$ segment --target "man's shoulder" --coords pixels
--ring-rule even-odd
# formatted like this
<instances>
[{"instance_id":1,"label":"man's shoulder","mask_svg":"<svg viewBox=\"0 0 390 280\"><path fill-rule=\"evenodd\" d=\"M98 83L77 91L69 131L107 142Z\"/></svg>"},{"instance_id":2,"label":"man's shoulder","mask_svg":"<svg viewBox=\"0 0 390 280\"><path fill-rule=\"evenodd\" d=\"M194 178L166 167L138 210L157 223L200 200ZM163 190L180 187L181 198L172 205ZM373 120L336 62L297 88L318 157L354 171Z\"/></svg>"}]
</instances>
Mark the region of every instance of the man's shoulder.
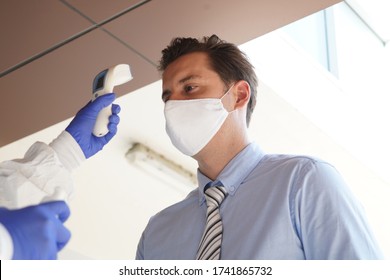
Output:
<instances>
[{"instance_id":1,"label":"man's shoulder","mask_svg":"<svg viewBox=\"0 0 390 280\"><path fill-rule=\"evenodd\" d=\"M324 164L328 165L329 163L319 158L312 156L305 155L283 154L266 154L259 163L257 167L260 168L268 167L273 168L302 168L307 167Z\"/></svg>"},{"instance_id":2,"label":"man's shoulder","mask_svg":"<svg viewBox=\"0 0 390 280\"><path fill-rule=\"evenodd\" d=\"M184 199L165 208L154 215L151 220L160 219L172 219L170 218L176 219L176 215L180 214L181 215L185 215L185 213L191 213L192 208L197 207L199 207L198 198L198 189L195 189L189 193Z\"/></svg>"},{"instance_id":3,"label":"man's shoulder","mask_svg":"<svg viewBox=\"0 0 390 280\"><path fill-rule=\"evenodd\" d=\"M286 179L290 178L289 180L293 178L302 178L310 174L322 174L324 177L328 174L335 174L336 170L331 164L317 157L304 155L282 154L265 154L256 166L252 171L249 177L254 180L277 179L285 178Z\"/></svg>"}]
</instances>

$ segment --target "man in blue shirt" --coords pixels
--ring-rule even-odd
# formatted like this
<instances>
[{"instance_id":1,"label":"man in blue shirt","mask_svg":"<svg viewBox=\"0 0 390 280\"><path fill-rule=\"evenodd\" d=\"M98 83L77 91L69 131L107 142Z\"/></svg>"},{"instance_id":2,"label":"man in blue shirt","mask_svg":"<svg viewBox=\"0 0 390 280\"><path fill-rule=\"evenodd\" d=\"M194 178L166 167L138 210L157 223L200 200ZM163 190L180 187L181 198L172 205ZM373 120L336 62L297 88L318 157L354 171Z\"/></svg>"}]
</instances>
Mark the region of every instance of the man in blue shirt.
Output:
<instances>
[{"instance_id":1,"label":"man in blue shirt","mask_svg":"<svg viewBox=\"0 0 390 280\"><path fill-rule=\"evenodd\" d=\"M223 231L218 228L219 245L213 245L218 259L377 259L384 258L369 227L363 210L337 171L329 164L320 160L303 156L265 155L258 145L250 141L247 128L256 102L257 79L252 66L242 52L234 45L223 41L214 35L200 40L189 38L175 38L164 51L159 67L163 74L163 91L162 98L165 103L166 130L173 144L183 153L194 158L198 163L198 189L193 191L182 201L164 210L152 217L142 235L137 252L137 259L196 259L209 214L206 205L205 190L217 186L225 189L226 195L219 208Z\"/></svg>"}]
</instances>

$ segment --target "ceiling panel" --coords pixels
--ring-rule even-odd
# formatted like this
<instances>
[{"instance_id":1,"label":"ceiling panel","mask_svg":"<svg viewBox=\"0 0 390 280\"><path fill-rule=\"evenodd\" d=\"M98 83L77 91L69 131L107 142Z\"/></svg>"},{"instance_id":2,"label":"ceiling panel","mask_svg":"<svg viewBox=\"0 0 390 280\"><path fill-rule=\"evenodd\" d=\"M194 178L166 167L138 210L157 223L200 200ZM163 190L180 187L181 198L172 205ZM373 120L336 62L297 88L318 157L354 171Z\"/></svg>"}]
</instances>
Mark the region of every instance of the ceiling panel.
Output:
<instances>
[{"instance_id":1,"label":"ceiling panel","mask_svg":"<svg viewBox=\"0 0 390 280\"><path fill-rule=\"evenodd\" d=\"M248 0L243 1L207 0L192 1L188 0L166 0L162 1L153 1L128 14L104 26L108 30L126 42L154 62L159 60L161 51L170 41L173 37L182 36L198 37L215 34L228 41L241 44L324 8L340 1L336 0L320 1L296 0L276 0L270 1Z\"/></svg>"},{"instance_id":2,"label":"ceiling panel","mask_svg":"<svg viewBox=\"0 0 390 280\"><path fill-rule=\"evenodd\" d=\"M0 62L0 73L32 56L44 51L54 45L89 27L91 24L86 20L75 13L59 1L45 0L36 0L32 1L18 0L2 0L0 3L0 33L2 37L0 48L1 57Z\"/></svg>"},{"instance_id":3,"label":"ceiling panel","mask_svg":"<svg viewBox=\"0 0 390 280\"><path fill-rule=\"evenodd\" d=\"M134 78L131 82L119 87L115 91L119 96L144 86L158 79L158 73L152 65L144 62L141 58L100 30L96 30L49 54L2 78L0 84L0 92L11 97L0 103L0 114L1 124L0 145L8 143L59 122L74 115L78 109L91 98L92 81L96 74L107 67L115 64L126 63L131 65Z\"/></svg>"},{"instance_id":4,"label":"ceiling panel","mask_svg":"<svg viewBox=\"0 0 390 280\"><path fill-rule=\"evenodd\" d=\"M62 1L67 3L80 12L96 22L97 23L101 22L107 19L140 3L149 2L142 0L113 0L109 1L105 0L96 0L92 1L88 0L68 0L66 1Z\"/></svg>"}]
</instances>

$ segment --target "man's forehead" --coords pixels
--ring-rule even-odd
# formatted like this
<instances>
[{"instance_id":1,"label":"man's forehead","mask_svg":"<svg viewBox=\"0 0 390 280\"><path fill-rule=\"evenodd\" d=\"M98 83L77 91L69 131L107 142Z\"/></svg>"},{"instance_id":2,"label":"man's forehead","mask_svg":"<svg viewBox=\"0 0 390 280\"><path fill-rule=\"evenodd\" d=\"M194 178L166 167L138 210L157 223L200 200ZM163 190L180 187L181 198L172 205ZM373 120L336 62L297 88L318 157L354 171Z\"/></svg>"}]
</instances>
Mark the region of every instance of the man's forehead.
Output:
<instances>
[{"instance_id":1,"label":"man's forehead","mask_svg":"<svg viewBox=\"0 0 390 280\"><path fill-rule=\"evenodd\" d=\"M198 68L210 68L208 55L206 53L198 52L193 52L195 53L191 53L183 55L179 57L170 63L166 68L163 73L163 75L170 75L178 71L184 71L185 69Z\"/></svg>"}]
</instances>

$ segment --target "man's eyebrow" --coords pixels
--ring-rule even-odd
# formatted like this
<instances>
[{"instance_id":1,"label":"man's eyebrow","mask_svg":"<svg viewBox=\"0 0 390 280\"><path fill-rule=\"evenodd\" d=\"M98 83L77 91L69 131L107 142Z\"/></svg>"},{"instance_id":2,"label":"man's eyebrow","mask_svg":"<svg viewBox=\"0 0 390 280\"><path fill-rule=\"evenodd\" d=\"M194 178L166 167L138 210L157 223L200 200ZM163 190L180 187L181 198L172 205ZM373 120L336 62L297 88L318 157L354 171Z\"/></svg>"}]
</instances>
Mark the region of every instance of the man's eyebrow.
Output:
<instances>
[{"instance_id":1,"label":"man's eyebrow","mask_svg":"<svg viewBox=\"0 0 390 280\"><path fill-rule=\"evenodd\" d=\"M187 82L188 81L196 79L200 79L202 77L198 75L190 75L188 76L187 76L183 78L178 81L178 84L183 84ZM171 94L171 90L167 89L162 92L162 99L165 100L165 98Z\"/></svg>"},{"instance_id":2,"label":"man's eyebrow","mask_svg":"<svg viewBox=\"0 0 390 280\"><path fill-rule=\"evenodd\" d=\"M190 80L197 79L201 78L201 76L197 75L192 75L185 77L177 82L180 84L182 84Z\"/></svg>"}]
</instances>

